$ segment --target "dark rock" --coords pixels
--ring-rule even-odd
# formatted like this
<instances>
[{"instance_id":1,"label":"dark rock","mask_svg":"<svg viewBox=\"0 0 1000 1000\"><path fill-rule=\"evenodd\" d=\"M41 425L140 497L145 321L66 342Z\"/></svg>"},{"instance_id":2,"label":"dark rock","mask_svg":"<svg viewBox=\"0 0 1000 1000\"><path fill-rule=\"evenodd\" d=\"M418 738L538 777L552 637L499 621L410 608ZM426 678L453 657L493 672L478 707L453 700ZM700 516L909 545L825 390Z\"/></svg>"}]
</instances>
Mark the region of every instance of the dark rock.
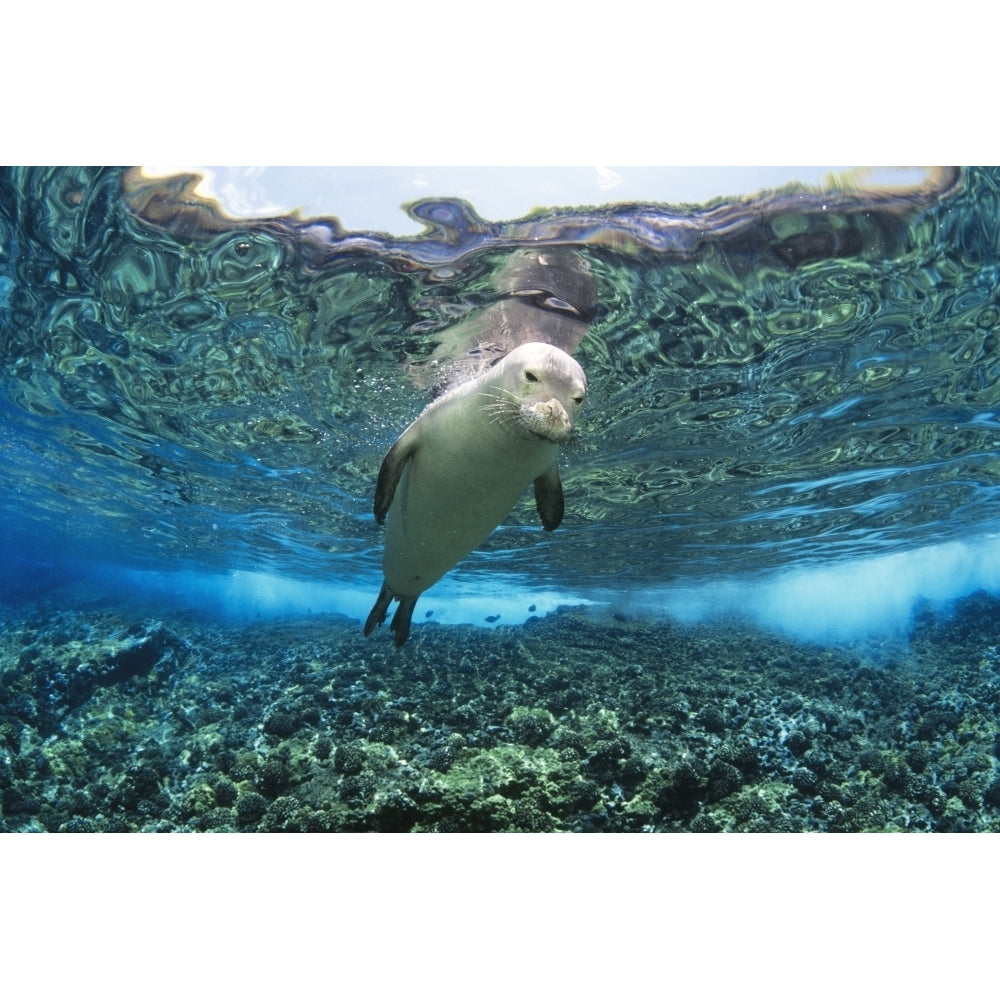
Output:
<instances>
[{"instance_id":1,"label":"dark rock","mask_svg":"<svg viewBox=\"0 0 1000 1000\"><path fill-rule=\"evenodd\" d=\"M290 737L300 728L300 719L291 712L275 711L264 720L264 733L283 739Z\"/></svg>"},{"instance_id":2,"label":"dark rock","mask_svg":"<svg viewBox=\"0 0 1000 1000\"><path fill-rule=\"evenodd\" d=\"M726 727L724 714L716 705L705 705L696 716L696 720L707 732L720 733L724 731Z\"/></svg>"},{"instance_id":3,"label":"dark rock","mask_svg":"<svg viewBox=\"0 0 1000 1000\"><path fill-rule=\"evenodd\" d=\"M275 755L265 758L259 770L259 786L265 795L274 796L279 794L289 786L291 776L288 763L282 756Z\"/></svg>"},{"instance_id":4,"label":"dark rock","mask_svg":"<svg viewBox=\"0 0 1000 1000\"><path fill-rule=\"evenodd\" d=\"M267 800L260 794L253 792L248 792L239 796L235 805L236 818L239 825L243 827L254 826L260 821L267 809Z\"/></svg>"},{"instance_id":5,"label":"dark rock","mask_svg":"<svg viewBox=\"0 0 1000 1000\"><path fill-rule=\"evenodd\" d=\"M359 775L364 765L366 754L363 744L358 743L337 746L334 756L334 767L337 772L346 776Z\"/></svg>"}]
</instances>

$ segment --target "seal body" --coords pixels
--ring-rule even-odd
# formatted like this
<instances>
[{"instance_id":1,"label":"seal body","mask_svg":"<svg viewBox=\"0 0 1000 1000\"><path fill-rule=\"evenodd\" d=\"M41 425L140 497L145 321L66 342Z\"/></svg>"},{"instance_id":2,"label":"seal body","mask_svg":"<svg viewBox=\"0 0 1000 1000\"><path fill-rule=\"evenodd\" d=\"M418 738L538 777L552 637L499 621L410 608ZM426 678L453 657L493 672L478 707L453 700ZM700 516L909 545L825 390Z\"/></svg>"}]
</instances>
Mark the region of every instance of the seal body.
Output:
<instances>
[{"instance_id":1,"label":"seal body","mask_svg":"<svg viewBox=\"0 0 1000 1000\"><path fill-rule=\"evenodd\" d=\"M491 368L431 403L390 448L379 471L374 508L377 523L388 522L383 561L384 585L363 629L366 635L382 622L393 598L400 602L391 626L397 647L405 641L416 599L478 545L501 523L529 485L534 484L536 504L545 528L552 531L563 519L563 498L557 463L559 444L568 439L586 392L586 380L580 365L561 349L542 342L518 346Z\"/></svg>"}]
</instances>

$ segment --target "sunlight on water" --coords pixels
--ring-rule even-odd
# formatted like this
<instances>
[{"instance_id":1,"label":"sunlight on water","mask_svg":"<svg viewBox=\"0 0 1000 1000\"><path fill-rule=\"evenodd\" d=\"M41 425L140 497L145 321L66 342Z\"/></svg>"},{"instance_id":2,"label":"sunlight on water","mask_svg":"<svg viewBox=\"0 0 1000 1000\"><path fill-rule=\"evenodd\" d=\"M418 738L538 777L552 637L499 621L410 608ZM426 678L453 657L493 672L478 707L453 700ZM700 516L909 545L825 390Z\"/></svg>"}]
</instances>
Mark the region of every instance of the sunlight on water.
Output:
<instances>
[{"instance_id":1,"label":"sunlight on water","mask_svg":"<svg viewBox=\"0 0 1000 1000\"><path fill-rule=\"evenodd\" d=\"M151 179L195 172L204 178L193 191L201 197L217 200L223 212L234 218L264 218L299 213L303 218L336 217L347 230L385 232L398 236L419 234L423 226L399 207L416 199L458 197L474 205L482 217L495 220L520 218L542 205L582 205L615 202L697 204L725 195L748 195L795 181L818 186L832 174L847 181L852 177L840 168L664 167L461 167L387 167L329 168L328 167L143 167L143 174ZM866 186L906 187L927 181L925 171L897 169L862 178Z\"/></svg>"}]
</instances>

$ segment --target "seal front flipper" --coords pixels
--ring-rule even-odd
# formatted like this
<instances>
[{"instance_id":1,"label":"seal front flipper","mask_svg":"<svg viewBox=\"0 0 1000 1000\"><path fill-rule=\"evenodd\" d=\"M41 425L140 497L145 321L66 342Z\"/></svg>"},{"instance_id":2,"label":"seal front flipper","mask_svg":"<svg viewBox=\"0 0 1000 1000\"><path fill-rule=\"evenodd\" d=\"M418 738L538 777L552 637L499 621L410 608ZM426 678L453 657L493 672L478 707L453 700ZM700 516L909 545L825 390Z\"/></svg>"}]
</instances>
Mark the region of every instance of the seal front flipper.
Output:
<instances>
[{"instance_id":1,"label":"seal front flipper","mask_svg":"<svg viewBox=\"0 0 1000 1000\"><path fill-rule=\"evenodd\" d=\"M393 594L384 580L381 589L375 604L372 609L367 618L364 626L363 633L366 636L370 635L373 630L384 622L388 608L393 598Z\"/></svg>"},{"instance_id":2,"label":"seal front flipper","mask_svg":"<svg viewBox=\"0 0 1000 1000\"><path fill-rule=\"evenodd\" d=\"M407 461L411 458L416 449L416 437L411 425L396 441L386 454L381 465L377 480L374 504L374 513L377 524L383 524Z\"/></svg>"},{"instance_id":3,"label":"seal front flipper","mask_svg":"<svg viewBox=\"0 0 1000 1000\"><path fill-rule=\"evenodd\" d=\"M557 464L553 463L551 467L534 480L534 488L536 505L545 530L551 531L558 527L563 519L564 503L562 486Z\"/></svg>"}]
</instances>

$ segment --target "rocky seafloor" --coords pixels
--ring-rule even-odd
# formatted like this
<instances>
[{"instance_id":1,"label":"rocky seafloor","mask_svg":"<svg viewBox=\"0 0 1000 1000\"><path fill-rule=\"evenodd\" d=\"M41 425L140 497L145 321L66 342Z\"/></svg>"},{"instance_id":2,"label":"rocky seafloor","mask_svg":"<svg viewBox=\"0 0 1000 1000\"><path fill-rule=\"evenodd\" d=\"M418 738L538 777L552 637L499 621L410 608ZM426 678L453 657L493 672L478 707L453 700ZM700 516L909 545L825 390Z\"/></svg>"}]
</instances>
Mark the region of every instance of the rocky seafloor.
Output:
<instances>
[{"instance_id":1,"label":"rocky seafloor","mask_svg":"<svg viewBox=\"0 0 1000 1000\"><path fill-rule=\"evenodd\" d=\"M419 625L399 651L384 629L366 641L356 623L333 615L227 626L188 614L111 603L0 609L0 831L699 831L1000 831L1000 601L981 592L956 603L945 615L920 613L904 640L840 646L803 644L733 621L691 626L569 609L514 627Z\"/></svg>"}]
</instances>

